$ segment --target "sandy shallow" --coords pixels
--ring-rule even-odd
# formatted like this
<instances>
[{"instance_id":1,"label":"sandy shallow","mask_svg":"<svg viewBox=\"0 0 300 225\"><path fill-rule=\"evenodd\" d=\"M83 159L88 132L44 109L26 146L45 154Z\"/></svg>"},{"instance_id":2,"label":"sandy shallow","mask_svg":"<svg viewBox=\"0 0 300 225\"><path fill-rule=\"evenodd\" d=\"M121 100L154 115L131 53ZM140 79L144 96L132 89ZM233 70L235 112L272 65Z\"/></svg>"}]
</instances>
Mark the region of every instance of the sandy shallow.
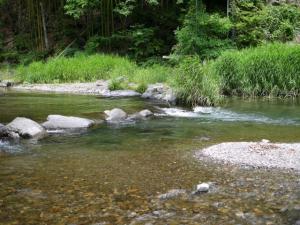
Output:
<instances>
[{"instance_id":1,"label":"sandy shallow","mask_svg":"<svg viewBox=\"0 0 300 225\"><path fill-rule=\"evenodd\" d=\"M293 143L289 144L285 143L276 143L254 142L228 142L211 146L202 150L200 150L195 153L195 157L201 160L208 157L209 158L217 161L239 165L251 166L256 167L273 168L290 169L300 171L300 143Z\"/></svg>"}]
</instances>

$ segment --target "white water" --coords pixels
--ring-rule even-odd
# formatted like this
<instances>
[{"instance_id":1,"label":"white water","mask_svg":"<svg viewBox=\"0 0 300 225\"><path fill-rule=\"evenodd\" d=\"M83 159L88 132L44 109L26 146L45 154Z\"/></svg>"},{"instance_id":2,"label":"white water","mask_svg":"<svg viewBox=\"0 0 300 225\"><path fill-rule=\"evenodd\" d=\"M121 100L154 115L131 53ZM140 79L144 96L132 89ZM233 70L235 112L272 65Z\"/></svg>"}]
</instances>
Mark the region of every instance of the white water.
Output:
<instances>
[{"instance_id":1,"label":"white water","mask_svg":"<svg viewBox=\"0 0 300 225\"><path fill-rule=\"evenodd\" d=\"M258 123L279 124L288 124L299 125L298 122L291 119L282 118L278 118L274 119L269 117L257 114L251 113L239 113L218 107L214 108L215 107L203 107L197 106L191 111L180 108L157 108L162 112L155 115L158 116L169 116L173 117L194 118L200 118L208 120L213 120L228 121L232 122L236 121L241 122L254 122Z\"/></svg>"}]
</instances>

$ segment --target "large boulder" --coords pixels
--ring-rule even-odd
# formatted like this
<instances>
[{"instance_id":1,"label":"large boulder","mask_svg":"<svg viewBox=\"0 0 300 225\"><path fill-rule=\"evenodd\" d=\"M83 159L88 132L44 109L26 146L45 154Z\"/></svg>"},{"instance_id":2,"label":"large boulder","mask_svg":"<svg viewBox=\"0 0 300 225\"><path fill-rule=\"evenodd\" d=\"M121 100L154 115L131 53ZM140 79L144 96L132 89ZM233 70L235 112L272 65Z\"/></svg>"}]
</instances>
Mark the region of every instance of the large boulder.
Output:
<instances>
[{"instance_id":1,"label":"large boulder","mask_svg":"<svg viewBox=\"0 0 300 225\"><path fill-rule=\"evenodd\" d=\"M171 88L166 85L161 83L156 83L158 84L153 84L148 86L147 90L143 93L142 98L153 99L165 101L171 104L175 104L176 102L176 96L174 92Z\"/></svg>"},{"instance_id":2,"label":"large boulder","mask_svg":"<svg viewBox=\"0 0 300 225\"><path fill-rule=\"evenodd\" d=\"M40 125L34 121L27 118L21 117L17 117L10 123L6 126L8 129L8 130L16 133L20 135L21 137L26 138L36 138L38 139L43 137L47 135L47 134L44 128Z\"/></svg>"},{"instance_id":3,"label":"large boulder","mask_svg":"<svg viewBox=\"0 0 300 225\"><path fill-rule=\"evenodd\" d=\"M107 110L103 113L105 113L107 117L106 120L109 122L119 122L124 121L127 117L127 113L123 111L124 110L117 108L115 108L111 110Z\"/></svg>"},{"instance_id":4,"label":"large boulder","mask_svg":"<svg viewBox=\"0 0 300 225\"><path fill-rule=\"evenodd\" d=\"M95 121L83 118L69 116L55 115L49 115L47 118L47 119L48 120L41 125L47 129L79 129L86 128L90 127L95 124Z\"/></svg>"}]
</instances>

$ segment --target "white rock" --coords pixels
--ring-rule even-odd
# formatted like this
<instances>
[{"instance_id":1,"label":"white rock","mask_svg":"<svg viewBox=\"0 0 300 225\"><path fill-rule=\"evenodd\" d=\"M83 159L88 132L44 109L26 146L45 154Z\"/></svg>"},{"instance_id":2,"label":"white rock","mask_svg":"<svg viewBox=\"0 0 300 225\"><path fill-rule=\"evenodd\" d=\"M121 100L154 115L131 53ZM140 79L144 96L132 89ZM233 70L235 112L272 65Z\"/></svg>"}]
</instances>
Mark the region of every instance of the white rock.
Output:
<instances>
[{"instance_id":1,"label":"white rock","mask_svg":"<svg viewBox=\"0 0 300 225\"><path fill-rule=\"evenodd\" d=\"M263 140L262 138L261 143L270 143L270 140L264 139Z\"/></svg>"},{"instance_id":2,"label":"white rock","mask_svg":"<svg viewBox=\"0 0 300 225\"><path fill-rule=\"evenodd\" d=\"M14 132L19 134L21 137L26 138L41 138L45 136L47 134L44 128L40 125L34 121L30 120L31 119L21 117L17 117L10 123L6 126L8 129Z\"/></svg>"},{"instance_id":3,"label":"white rock","mask_svg":"<svg viewBox=\"0 0 300 225\"><path fill-rule=\"evenodd\" d=\"M202 184L198 184L196 188L196 192L198 193L203 192L208 192L210 187L211 186L207 183L200 183Z\"/></svg>"},{"instance_id":4,"label":"white rock","mask_svg":"<svg viewBox=\"0 0 300 225\"><path fill-rule=\"evenodd\" d=\"M46 122L42 124L46 129L77 129L86 128L90 127L96 123L92 120L87 119L83 118L69 116L55 115L49 115Z\"/></svg>"}]
</instances>

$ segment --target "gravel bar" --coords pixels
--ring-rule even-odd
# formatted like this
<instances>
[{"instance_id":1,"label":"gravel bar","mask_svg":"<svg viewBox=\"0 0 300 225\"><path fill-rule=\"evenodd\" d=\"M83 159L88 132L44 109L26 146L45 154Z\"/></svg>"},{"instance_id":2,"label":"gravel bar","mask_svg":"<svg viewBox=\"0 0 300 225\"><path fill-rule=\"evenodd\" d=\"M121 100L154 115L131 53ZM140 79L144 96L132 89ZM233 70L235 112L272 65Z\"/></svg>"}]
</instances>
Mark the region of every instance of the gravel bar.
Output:
<instances>
[{"instance_id":1,"label":"gravel bar","mask_svg":"<svg viewBox=\"0 0 300 225\"><path fill-rule=\"evenodd\" d=\"M237 165L258 167L271 168L290 169L300 171L300 143L276 143L254 142L228 142L219 144L200 150L195 153L195 157L201 160L207 157L217 161L229 163Z\"/></svg>"}]
</instances>

